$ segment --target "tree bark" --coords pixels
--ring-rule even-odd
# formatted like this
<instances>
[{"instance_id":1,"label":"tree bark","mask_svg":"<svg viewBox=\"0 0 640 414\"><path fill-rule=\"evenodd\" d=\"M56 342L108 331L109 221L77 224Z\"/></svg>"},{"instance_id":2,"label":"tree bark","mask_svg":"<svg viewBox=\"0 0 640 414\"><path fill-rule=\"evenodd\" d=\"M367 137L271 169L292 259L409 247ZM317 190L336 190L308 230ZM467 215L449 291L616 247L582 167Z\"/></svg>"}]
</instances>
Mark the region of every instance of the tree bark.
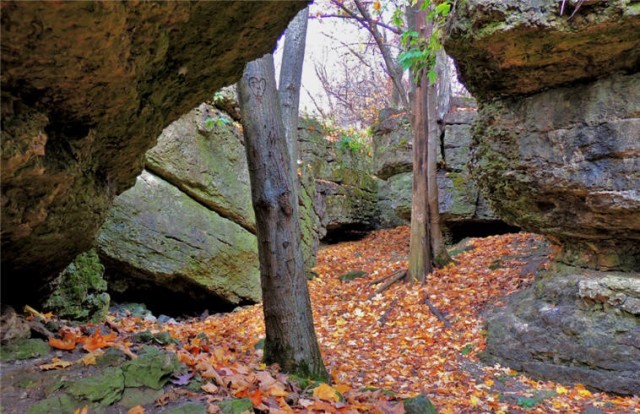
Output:
<instances>
[{"instance_id":1,"label":"tree bark","mask_svg":"<svg viewBox=\"0 0 640 414\"><path fill-rule=\"evenodd\" d=\"M286 31L279 82L279 94L287 145L292 163L292 168L294 176L294 182L298 182L296 172L298 156L298 128L299 106L302 70L304 59L309 8L307 7L298 13L290 23Z\"/></svg>"},{"instance_id":2,"label":"tree bark","mask_svg":"<svg viewBox=\"0 0 640 414\"><path fill-rule=\"evenodd\" d=\"M441 217L439 211L439 203L437 179L437 150L440 143L441 130L438 123L438 119L444 119L445 111L448 111L450 91L446 89L450 84L443 65L447 65L446 55L442 49L437 52L436 61L436 71L439 75L437 82L427 87L428 147L427 173L428 181L428 201L431 243L433 262L436 267L443 267L451 261L444 242L441 224Z\"/></svg>"},{"instance_id":3,"label":"tree bark","mask_svg":"<svg viewBox=\"0 0 640 414\"><path fill-rule=\"evenodd\" d=\"M311 306L300 243L300 232L298 204L293 195L294 182L292 178L291 163L287 149L280 105L275 82L275 74L272 55L268 54L248 64L239 85L239 95L252 193L252 202L255 211L266 336L265 347L265 363L278 363L284 371L327 380L328 374L323 364L313 325Z\"/></svg>"},{"instance_id":4,"label":"tree bark","mask_svg":"<svg viewBox=\"0 0 640 414\"><path fill-rule=\"evenodd\" d=\"M413 151L413 169L412 202L410 237L410 247L408 277L410 281L424 282L427 274L432 271L432 261L430 243L428 200L428 139L427 135L428 127L428 108L427 95L428 81L427 76L423 72L420 84L416 85L412 117L414 134ZM419 10L414 21L419 28L426 23L426 14L425 10Z\"/></svg>"}]
</instances>

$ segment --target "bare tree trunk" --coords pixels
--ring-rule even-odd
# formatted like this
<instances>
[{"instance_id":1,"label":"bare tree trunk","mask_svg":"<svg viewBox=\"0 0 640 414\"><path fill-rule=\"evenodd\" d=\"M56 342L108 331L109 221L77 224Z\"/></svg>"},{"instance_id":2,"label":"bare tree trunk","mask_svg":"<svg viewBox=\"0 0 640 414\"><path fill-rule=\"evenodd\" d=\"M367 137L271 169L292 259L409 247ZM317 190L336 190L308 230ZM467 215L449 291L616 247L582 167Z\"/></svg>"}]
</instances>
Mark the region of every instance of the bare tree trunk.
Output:
<instances>
[{"instance_id":1,"label":"bare tree trunk","mask_svg":"<svg viewBox=\"0 0 640 414\"><path fill-rule=\"evenodd\" d=\"M416 85L413 109L412 126L414 131L413 154L413 174L409 264L408 275L409 280L424 282L427 276L432 270L432 261L430 241L428 191L428 105L427 93L428 85L427 75L422 73L420 84ZM415 24L416 31L420 29L426 23L426 11L418 9L419 5L413 5L407 13L410 17L409 22Z\"/></svg>"},{"instance_id":2,"label":"bare tree trunk","mask_svg":"<svg viewBox=\"0 0 640 414\"><path fill-rule=\"evenodd\" d=\"M427 164L428 196L429 224L433 262L436 267L442 267L451 261L446 248L442 232L439 210L438 188L437 181L437 149L440 139L440 129L437 122L437 91L436 84L423 87L427 88L427 128L428 151Z\"/></svg>"},{"instance_id":3,"label":"bare tree trunk","mask_svg":"<svg viewBox=\"0 0 640 414\"><path fill-rule=\"evenodd\" d=\"M290 22L286 31L280 74L279 94L287 145L292 162L292 169L294 176L294 182L298 182L296 172L298 156L298 119L302 69L304 58L309 8L307 7L298 13L294 19Z\"/></svg>"},{"instance_id":4,"label":"bare tree trunk","mask_svg":"<svg viewBox=\"0 0 640 414\"><path fill-rule=\"evenodd\" d=\"M239 85L239 94L247 157L251 182L253 207L255 211L266 335L265 348L265 362L278 363L284 371L326 380L329 376L323 364L313 325L311 306L300 243L300 232L298 204L293 195L294 182L292 178L291 163L287 149L280 105L275 80L275 74L272 55L268 54L247 65Z\"/></svg>"},{"instance_id":5,"label":"bare tree trunk","mask_svg":"<svg viewBox=\"0 0 640 414\"><path fill-rule=\"evenodd\" d=\"M447 68L447 57L442 48L436 54L436 71L438 75L438 80L434 85L429 85L427 90L428 116L428 164L427 168L428 182L428 197L431 243L433 258L433 262L436 267L443 267L452 260L447 251L444 241L441 224L441 217L439 213L439 203L437 179L437 151L440 144L441 129L438 123L438 119L443 120L449 107L450 93L450 81Z\"/></svg>"},{"instance_id":6,"label":"bare tree trunk","mask_svg":"<svg viewBox=\"0 0 640 414\"><path fill-rule=\"evenodd\" d=\"M432 270L432 262L430 242L429 219L427 198L428 192L428 173L427 169L428 161L428 149L426 107L426 90L428 81L424 75L421 84L416 87L416 91L413 110L413 127L414 131L413 154L413 169L412 204L410 230L410 247L408 277L410 281L424 282L426 277Z\"/></svg>"}]
</instances>

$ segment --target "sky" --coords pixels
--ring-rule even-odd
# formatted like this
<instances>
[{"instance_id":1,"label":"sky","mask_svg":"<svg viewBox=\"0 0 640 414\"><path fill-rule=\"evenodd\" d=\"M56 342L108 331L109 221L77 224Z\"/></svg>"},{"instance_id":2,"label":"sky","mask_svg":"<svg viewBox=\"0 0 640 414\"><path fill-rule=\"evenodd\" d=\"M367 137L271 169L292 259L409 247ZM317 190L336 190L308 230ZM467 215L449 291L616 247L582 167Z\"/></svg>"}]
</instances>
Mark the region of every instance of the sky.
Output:
<instances>
[{"instance_id":1,"label":"sky","mask_svg":"<svg viewBox=\"0 0 640 414\"><path fill-rule=\"evenodd\" d=\"M309 97L308 92L315 96L324 96L322 86L314 71L314 62L320 62L327 65L329 72L337 62L344 58L345 51L333 44L323 33L343 39L354 39L365 36L357 30L353 24L348 24L341 19L331 18L320 19L311 18L308 22L306 43L302 77L302 89L300 97L300 113L316 113L314 105ZM274 57L276 69L276 79L279 79L279 72L282 56L282 48L284 44L284 35L279 41Z\"/></svg>"}]
</instances>

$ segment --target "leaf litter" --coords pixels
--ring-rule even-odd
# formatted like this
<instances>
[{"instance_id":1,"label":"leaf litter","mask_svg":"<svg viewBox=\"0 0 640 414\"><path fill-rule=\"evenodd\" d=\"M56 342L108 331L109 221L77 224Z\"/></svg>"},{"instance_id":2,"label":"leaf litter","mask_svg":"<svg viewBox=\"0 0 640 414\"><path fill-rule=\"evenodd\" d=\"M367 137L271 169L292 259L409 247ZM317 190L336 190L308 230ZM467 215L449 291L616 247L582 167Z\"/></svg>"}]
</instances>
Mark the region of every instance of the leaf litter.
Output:
<instances>
[{"instance_id":1,"label":"leaf litter","mask_svg":"<svg viewBox=\"0 0 640 414\"><path fill-rule=\"evenodd\" d=\"M175 323L160 323L139 317L110 315L103 331L92 326L63 327L49 342L51 347L70 352L80 347L89 353L71 363L58 358L40 366L43 370L65 369L74 363L95 364L95 357L110 347L118 348L131 359L136 359L137 346L132 339L136 333L167 334L172 338L163 348L175 353L187 369L173 376L163 395L155 403L157 408L182 399L201 401L208 404L208 412L221 412L217 403L233 398L246 398L257 411L272 413L320 412L337 413L404 413L402 400L422 394L427 396L441 413L581 413L589 408L606 413L640 412L640 397L622 397L589 391L582 385L562 385L549 381L536 381L506 367L482 365L477 356L487 346L480 312L488 305L499 305L507 295L532 283L533 277L525 259L534 246L544 243L542 236L524 233L469 239L455 257L455 262L429 275L426 284L395 284L379 294L374 294L377 280L407 267L409 229L405 226L394 229L375 231L359 241L342 243L322 248L318 254L317 277L309 282L315 323L324 361L332 377L332 384L321 384L281 373L277 366L266 366L262 361L263 352L259 344L265 338L261 304L240 308L230 313L188 319ZM366 276L342 282L339 276L352 271L366 272ZM425 302L424 298L452 323L447 328ZM131 413L145 413L143 406L131 408ZM540 264L544 268L550 260L547 256Z\"/></svg>"}]
</instances>

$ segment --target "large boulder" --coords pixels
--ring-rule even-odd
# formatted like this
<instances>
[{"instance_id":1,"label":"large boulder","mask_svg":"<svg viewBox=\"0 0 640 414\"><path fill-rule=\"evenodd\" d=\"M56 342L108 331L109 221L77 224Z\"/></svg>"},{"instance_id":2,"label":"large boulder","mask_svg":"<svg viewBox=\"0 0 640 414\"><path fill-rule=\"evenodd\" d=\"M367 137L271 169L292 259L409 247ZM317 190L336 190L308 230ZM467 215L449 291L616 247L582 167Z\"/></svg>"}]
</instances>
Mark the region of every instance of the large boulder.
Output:
<instances>
[{"instance_id":1,"label":"large boulder","mask_svg":"<svg viewBox=\"0 0 640 414\"><path fill-rule=\"evenodd\" d=\"M98 236L98 247L114 295L131 300L143 300L146 295L142 291L151 289L156 292L155 298L184 294L193 308L223 308L244 303L253 303L261 300L254 215L251 203L248 171L241 132L226 114L207 104L202 104L164 129L156 146L147 152L147 168L138 179L135 186L117 197L105 223ZM156 300L148 305L159 307Z\"/></svg>"},{"instance_id":2,"label":"large boulder","mask_svg":"<svg viewBox=\"0 0 640 414\"><path fill-rule=\"evenodd\" d=\"M115 298L139 301L164 312L185 310L226 309L240 304L258 302L261 296L257 246L249 176L241 128L226 113L205 102L165 128L158 140L157 145L146 153L146 168L134 187L117 197L98 238L98 248ZM314 210L315 184L308 165L301 169L300 209L303 250L307 270L315 265L315 254L318 244L318 218ZM174 305L181 302L190 304L181 308Z\"/></svg>"},{"instance_id":3,"label":"large boulder","mask_svg":"<svg viewBox=\"0 0 640 414\"><path fill-rule=\"evenodd\" d=\"M640 19L640 10L637 5L626 1L561 2L554 0L517 1L471 0L458 3L449 27L445 46L447 53L454 58L460 79L474 96L484 102L494 97L530 94L572 83L590 81L617 72L636 72L640 64L640 33L637 29ZM560 15L561 4L566 3L564 13Z\"/></svg>"},{"instance_id":4,"label":"large boulder","mask_svg":"<svg viewBox=\"0 0 640 414\"><path fill-rule=\"evenodd\" d=\"M293 16L307 4L303 1L277 2L49 2L6 1L2 5L2 205L2 300L19 303L28 298L35 304L37 293L77 255L90 247L115 195L132 186L142 169L144 155L165 126L203 101L214 91L239 79L245 63L273 50L277 39Z\"/></svg>"},{"instance_id":5,"label":"large boulder","mask_svg":"<svg viewBox=\"0 0 640 414\"><path fill-rule=\"evenodd\" d=\"M567 2L568 13L560 17L557 1L547 0L533 2L472 0L458 3L445 47L456 61L464 85L479 98L480 108L472 135L470 171L495 211L508 222L547 236L555 245L557 263L552 270L538 276L533 286L515 295L506 306L489 311L486 357L543 378L583 383L593 388L625 394L640 392L638 343L640 259L640 59L640 8L627 2Z\"/></svg>"},{"instance_id":6,"label":"large boulder","mask_svg":"<svg viewBox=\"0 0 640 414\"><path fill-rule=\"evenodd\" d=\"M508 299L505 307L491 310L486 315L488 323L486 359L492 363L499 362L519 370L524 370L538 377L583 384L605 391L626 394L640 394L640 333L638 320L640 316L640 277L618 272L611 272L605 276L601 272L571 267L558 266L551 271L541 274L533 287L517 293Z\"/></svg>"}]
</instances>

